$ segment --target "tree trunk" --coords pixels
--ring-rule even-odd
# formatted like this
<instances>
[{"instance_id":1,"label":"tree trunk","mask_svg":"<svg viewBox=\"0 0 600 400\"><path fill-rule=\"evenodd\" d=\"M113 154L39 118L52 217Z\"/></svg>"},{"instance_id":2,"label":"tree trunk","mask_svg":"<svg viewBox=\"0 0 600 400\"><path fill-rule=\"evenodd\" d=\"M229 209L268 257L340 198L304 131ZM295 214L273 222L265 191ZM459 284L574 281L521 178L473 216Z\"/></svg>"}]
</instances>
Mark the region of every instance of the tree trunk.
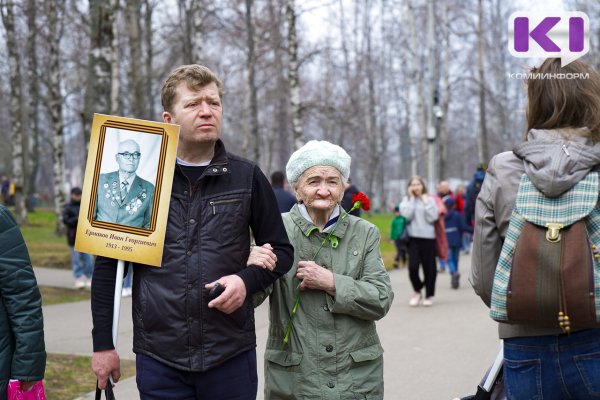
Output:
<instances>
[{"instance_id":1,"label":"tree trunk","mask_svg":"<svg viewBox=\"0 0 600 400\"><path fill-rule=\"evenodd\" d=\"M381 156L378 152L381 132L377 122L376 107L372 106L376 103L376 98L374 78L372 50L371 35L371 23L369 16L367 0L365 0L363 15L363 29L364 41L366 41L366 52L365 56L366 66L367 90L367 104L365 108L367 110L366 129L370 136L368 152L368 171L371 171L374 179L367 179L367 193L372 197L376 193L375 186L378 180L379 167ZM381 191L377 191L376 201L381 205Z\"/></svg>"},{"instance_id":2,"label":"tree trunk","mask_svg":"<svg viewBox=\"0 0 600 400\"><path fill-rule=\"evenodd\" d=\"M146 117L145 104L149 99L144 98L144 77L142 67L142 51L141 28L141 4L140 0L126 0L125 12L127 23L127 31L129 42L129 91L129 112L132 117L143 119Z\"/></svg>"},{"instance_id":3,"label":"tree trunk","mask_svg":"<svg viewBox=\"0 0 600 400\"><path fill-rule=\"evenodd\" d=\"M441 98L441 103L442 117L439 124L439 136L438 140L439 144L439 168L438 172L441 180L447 178L446 165L447 161L446 146L448 142L447 122L450 99L449 68L450 42L450 35L448 13L449 4L445 2L443 10L443 17L442 26L443 32L444 54L442 64L442 86L439 95Z\"/></svg>"},{"instance_id":4,"label":"tree trunk","mask_svg":"<svg viewBox=\"0 0 600 400\"><path fill-rule=\"evenodd\" d=\"M111 8L113 10L112 25L112 30L113 34L111 42L111 46L112 54L110 60L110 70L111 74L110 83L110 115L118 115L121 108L122 99L121 98L121 90L119 73L120 69L120 59L119 36L120 38L119 25L117 15L120 9L120 0L110 0Z\"/></svg>"},{"instance_id":5,"label":"tree trunk","mask_svg":"<svg viewBox=\"0 0 600 400\"><path fill-rule=\"evenodd\" d=\"M201 64L205 62L204 48L203 44L206 39L204 35L204 18L207 5L205 1L194 0L193 5L192 20L193 28L193 32L192 36L193 38L191 50L191 57L192 63Z\"/></svg>"},{"instance_id":6,"label":"tree trunk","mask_svg":"<svg viewBox=\"0 0 600 400\"><path fill-rule=\"evenodd\" d=\"M483 33L484 22L483 7L482 0L478 0L478 26L477 30L478 46L477 62L479 83L479 134L478 151L479 161L486 164L489 160L489 150L487 129L486 122L486 102L484 64L484 31Z\"/></svg>"},{"instance_id":7,"label":"tree trunk","mask_svg":"<svg viewBox=\"0 0 600 400\"><path fill-rule=\"evenodd\" d=\"M290 98L292 125L293 130L294 146L296 150L304 144L304 137L302 123L302 114L300 94L299 71L297 50L298 52L298 43L296 29L296 21L295 4L294 0L288 0L286 7L286 17L288 25L288 41L289 63L288 69L290 86Z\"/></svg>"},{"instance_id":8,"label":"tree trunk","mask_svg":"<svg viewBox=\"0 0 600 400\"><path fill-rule=\"evenodd\" d=\"M422 159L427 153L427 117L423 77L421 71L422 69L419 63L419 46L417 42L417 35L415 25L415 15L411 1L408 1L408 11L407 15L409 24L412 56L412 80L417 90L415 90L418 122L417 127L420 145L420 154L417 153L417 148L414 149L415 160L413 162L413 171L418 170L418 160L420 155Z\"/></svg>"},{"instance_id":9,"label":"tree trunk","mask_svg":"<svg viewBox=\"0 0 600 400\"><path fill-rule=\"evenodd\" d=\"M254 23L252 17L253 0L246 0L246 13L245 17L246 27L247 60L246 64L247 70L247 88L250 124L250 137L252 141L252 156L254 161L259 163L260 159L260 136L258 122L257 89L255 79L255 69L256 65L254 33Z\"/></svg>"},{"instance_id":10,"label":"tree trunk","mask_svg":"<svg viewBox=\"0 0 600 400\"><path fill-rule=\"evenodd\" d=\"M207 6L205 0L178 0L178 6L180 25L182 30L181 35L182 54L184 64L201 64L204 60L204 51L203 44L205 39L204 34L204 17Z\"/></svg>"},{"instance_id":11,"label":"tree trunk","mask_svg":"<svg viewBox=\"0 0 600 400\"><path fill-rule=\"evenodd\" d=\"M275 170L282 170L286 164L291 151L289 136L288 120L288 105L287 100L290 96L288 87L284 73L283 64L282 41L281 26L282 16L279 10L279 0L269 0L268 5L270 20L272 24L271 29L271 47L273 50L275 83L275 97L273 121L274 128L269 143L271 150L268 155L272 159L274 155ZM266 165L271 168L271 161Z\"/></svg>"},{"instance_id":12,"label":"tree trunk","mask_svg":"<svg viewBox=\"0 0 600 400\"><path fill-rule=\"evenodd\" d=\"M54 2L45 2L48 25L48 66L47 64L49 79L48 86L49 96L48 109L51 120L53 143L54 187L54 205L56 217L56 234L61 235L65 234L65 227L61 217L66 198L65 194L63 190L65 186L64 177L65 172L64 149L62 103L60 69L60 42L62 35L62 19L64 15L65 0L55 0Z\"/></svg>"},{"instance_id":13,"label":"tree trunk","mask_svg":"<svg viewBox=\"0 0 600 400\"><path fill-rule=\"evenodd\" d=\"M27 71L29 99L28 134L23 136L28 136L28 152L27 162L25 170L27 198L26 199L26 207L29 213L34 211L34 197L36 194L36 179L39 166L39 138L40 134L39 129L39 93L37 53L37 48L36 43L38 35L38 30L36 22L37 16L37 6L35 0L28 0L27 5L27 17L28 33L26 48L28 67Z\"/></svg>"},{"instance_id":14,"label":"tree trunk","mask_svg":"<svg viewBox=\"0 0 600 400\"><path fill-rule=\"evenodd\" d=\"M107 114L111 113L111 92L113 52L113 27L114 11L112 5L113 0L89 0L90 36L90 46L87 71L87 83L84 106L84 111L82 115L86 147L89 143L92 118L94 113L102 113Z\"/></svg>"},{"instance_id":15,"label":"tree trunk","mask_svg":"<svg viewBox=\"0 0 600 400\"><path fill-rule=\"evenodd\" d=\"M145 7L144 12L145 30L145 34L144 36L146 49L145 68L145 76L144 93L146 99L153 99L156 95L153 90L153 57L154 53L153 48L153 28L152 21L153 7L150 0L144 0ZM152 120L155 118L154 101L146 100L147 106L146 119Z\"/></svg>"},{"instance_id":16,"label":"tree trunk","mask_svg":"<svg viewBox=\"0 0 600 400\"><path fill-rule=\"evenodd\" d=\"M14 200L15 204L16 220L19 225L28 225L28 219L27 210L25 206L24 189L25 170L24 165L24 154L28 148L23 146L24 137L22 124L23 118L23 102L21 84L21 75L20 71L21 61L17 43L14 13L12 1L0 0L0 10L6 33L6 41L8 53L10 92L10 104L12 117L11 144L12 142L12 173L11 180L15 186Z\"/></svg>"}]
</instances>

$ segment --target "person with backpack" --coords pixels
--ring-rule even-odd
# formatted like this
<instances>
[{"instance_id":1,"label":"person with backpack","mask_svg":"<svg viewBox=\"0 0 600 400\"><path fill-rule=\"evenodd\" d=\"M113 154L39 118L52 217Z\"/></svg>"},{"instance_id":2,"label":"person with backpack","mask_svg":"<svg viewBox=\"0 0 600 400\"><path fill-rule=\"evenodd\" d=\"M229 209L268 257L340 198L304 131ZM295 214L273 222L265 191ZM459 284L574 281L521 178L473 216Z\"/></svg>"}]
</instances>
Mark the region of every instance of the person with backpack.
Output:
<instances>
[{"instance_id":1,"label":"person with backpack","mask_svg":"<svg viewBox=\"0 0 600 400\"><path fill-rule=\"evenodd\" d=\"M91 288L91 281L93 273L94 257L90 254L77 251L74 249L75 244L82 192L81 188L77 187L72 187L70 194L70 201L64 206L62 214L62 220L67 229L67 240L71 256L71 266L75 282L75 288L80 289L86 288Z\"/></svg>"},{"instance_id":2,"label":"person with backpack","mask_svg":"<svg viewBox=\"0 0 600 400\"><path fill-rule=\"evenodd\" d=\"M590 239L594 244L600 242L598 196L600 160L600 75L589 65L577 60L561 68L561 59L551 57L531 71L537 76L528 80L527 133L524 142L517 145L512 152L505 152L492 157L476 205L473 251L470 281L475 291L491 310L491 316L499 322L499 337L504 340L504 380L508 399L546 399L591 398L600 394L600 326L597 322L600 315L600 270L598 246L591 245L588 253L579 254L582 261L589 261L592 265L590 270L573 273L562 266L573 261L558 254L548 259L545 249L554 248L553 243L563 243L557 248L565 254L573 254L570 246L586 247ZM590 285L582 294L587 297L592 320L590 324L577 325L575 315L580 313L580 307L573 307L569 299L578 294L571 288L576 277L590 279ZM549 214L564 218L571 216L584 231L580 239L568 242L575 225L548 223L544 226L534 225ZM553 315L554 321L542 323L537 312L545 307L555 309L554 303L538 304L537 298L554 292L559 312ZM526 309L514 309L512 296L518 291L523 291L531 297ZM520 245L539 250L536 256L545 258L546 264L542 265L530 254L519 252ZM521 272L531 273L540 271L533 281L524 283L517 278ZM530 270L521 267L529 262ZM553 280L544 279L544 274L551 276ZM565 79L566 75L580 78Z\"/></svg>"}]
</instances>

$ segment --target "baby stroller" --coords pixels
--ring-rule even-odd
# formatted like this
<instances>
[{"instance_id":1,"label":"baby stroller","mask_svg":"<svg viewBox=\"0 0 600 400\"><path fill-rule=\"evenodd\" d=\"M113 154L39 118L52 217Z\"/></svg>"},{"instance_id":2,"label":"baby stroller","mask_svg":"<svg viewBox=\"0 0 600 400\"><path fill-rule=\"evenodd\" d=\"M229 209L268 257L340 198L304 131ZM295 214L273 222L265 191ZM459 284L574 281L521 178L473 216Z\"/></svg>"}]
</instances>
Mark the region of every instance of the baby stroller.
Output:
<instances>
[{"instance_id":1,"label":"baby stroller","mask_svg":"<svg viewBox=\"0 0 600 400\"><path fill-rule=\"evenodd\" d=\"M503 372L503 345L501 341L501 346L498 354L494 362L487 372L478 386L476 394L464 397L459 400L505 400L506 396L504 391Z\"/></svg>"}]
</instances>

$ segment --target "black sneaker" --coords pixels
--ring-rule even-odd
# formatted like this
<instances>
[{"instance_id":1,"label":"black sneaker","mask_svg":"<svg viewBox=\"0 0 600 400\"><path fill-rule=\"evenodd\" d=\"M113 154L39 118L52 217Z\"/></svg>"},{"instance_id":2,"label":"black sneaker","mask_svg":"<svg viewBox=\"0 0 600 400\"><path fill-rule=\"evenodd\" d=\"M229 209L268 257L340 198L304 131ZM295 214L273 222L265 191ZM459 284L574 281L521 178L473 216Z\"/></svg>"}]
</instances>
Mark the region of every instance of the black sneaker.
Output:
<instances>
[{"instance_id":1,"label":"black sneaker","mask_svg":"<svg viewBox=\"0 0 600 400\"><path fill-rule=\"evenodd\" d=\"M451 281L451 288L454 289L458 289L459 287L459 282L460 274L458 273L456 273L452 276Z\"/></svg>"}]
</instances>

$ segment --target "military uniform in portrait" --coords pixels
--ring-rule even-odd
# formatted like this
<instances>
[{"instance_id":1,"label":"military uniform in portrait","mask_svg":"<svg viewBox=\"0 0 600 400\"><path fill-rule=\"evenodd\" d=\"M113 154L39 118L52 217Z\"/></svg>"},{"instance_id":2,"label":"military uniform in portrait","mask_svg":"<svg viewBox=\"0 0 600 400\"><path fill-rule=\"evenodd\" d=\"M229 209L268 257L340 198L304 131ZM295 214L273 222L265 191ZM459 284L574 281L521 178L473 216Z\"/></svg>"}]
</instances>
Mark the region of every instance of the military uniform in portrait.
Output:
<instances>
[{"instance_id":1,"label":"military uniform in portrait","mask_svg":"<svg viewBox=\"0 0 600 400\"><path fill-rule=\"evenodd\" d=\"M122 198L122 194L123 185L120 181L118 171L112 172L100 175L97 191L97 198L95 206L94 219L98 221L103 221L123 225L148 229L150 225L154 193L154 185L136 175L131 185L124 198Z\"/></svg>"}]
</instances>

